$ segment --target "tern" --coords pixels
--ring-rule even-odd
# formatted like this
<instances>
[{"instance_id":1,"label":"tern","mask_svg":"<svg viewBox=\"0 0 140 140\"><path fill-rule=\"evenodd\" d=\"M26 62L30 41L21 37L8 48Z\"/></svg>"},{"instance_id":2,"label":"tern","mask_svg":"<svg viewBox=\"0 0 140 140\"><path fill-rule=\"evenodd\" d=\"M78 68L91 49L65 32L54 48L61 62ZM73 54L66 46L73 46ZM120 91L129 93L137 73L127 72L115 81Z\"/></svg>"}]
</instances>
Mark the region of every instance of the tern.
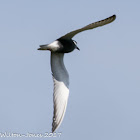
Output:
<instances>
[{"instance_id":1,"label":"tern","mask_svg":"<svg viewBox=\"0 0 140 140\"><path fill-rule=\"evenodd\" d=\"M80 50L77 46L77 42L71 39L75 36L75 35L81 32L92 29L98 27L108 24L112 22L116 19L116 15L113 15L103 20L92 23L84 27L73 31L68 33L65 35L55 40L55 41L50 44L42 45L39 46L41 47L37 49L40 50L49 50L51 53L51 68L54 85L53 98L54 108L53 117L52 128L52 132L56 131L56 130L60 125L61 124L64 117L67 105L69 94L69 75L66 69L64 64L63 59L65 53L69 53L76 49Z\"/></svg>"}]
</instances>

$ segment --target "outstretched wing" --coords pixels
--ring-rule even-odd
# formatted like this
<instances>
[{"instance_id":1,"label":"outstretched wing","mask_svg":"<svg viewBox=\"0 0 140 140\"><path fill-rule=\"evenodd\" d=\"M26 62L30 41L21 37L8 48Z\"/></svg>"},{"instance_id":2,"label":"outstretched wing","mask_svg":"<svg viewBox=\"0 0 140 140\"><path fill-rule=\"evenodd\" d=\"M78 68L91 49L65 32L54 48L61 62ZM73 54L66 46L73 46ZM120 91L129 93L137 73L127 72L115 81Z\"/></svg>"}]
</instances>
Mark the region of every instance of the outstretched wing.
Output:
<instances>
[{"instance_id":1,"label":"outstretched wing","mask_svg":"<svg viewBox=\"0 0 140 140\"><path fill-rule=\"evenodd\" d=\"M68 98L69 94L69 76L67 71L65 67L63 62L63 58L64 54L60 53L51 53L51 66L53 78L54 86L54 92L53 96L54 108L53 120L52 127L52 132L54 132L60 125L64 117L67 105Z\"/></svg>"},{"instance_id":2,"label":"outstretched wing","mask_svg":"<svg viewBox=\"0 0 140 140\"><path fill-rule=\"evenodd\" d=\"M101 26L108 24L112 22L116 19L116 15L114 15L112 16L107 18L103 20L92 23L84 27L71 32L66 34L67 35L65 35L60 38L65 39L71 39L72 38L77 34L83 31L88 30Z\"/></svg>"}]
</instances>

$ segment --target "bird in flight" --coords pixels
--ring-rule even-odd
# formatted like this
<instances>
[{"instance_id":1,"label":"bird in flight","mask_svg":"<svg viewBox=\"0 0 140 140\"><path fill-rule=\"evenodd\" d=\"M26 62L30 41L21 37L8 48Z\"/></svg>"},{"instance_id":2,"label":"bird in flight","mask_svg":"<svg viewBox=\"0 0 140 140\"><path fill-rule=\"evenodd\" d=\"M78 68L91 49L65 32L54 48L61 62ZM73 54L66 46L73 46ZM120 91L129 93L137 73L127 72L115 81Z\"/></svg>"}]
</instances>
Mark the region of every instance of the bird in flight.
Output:
<instances>
[{"instance_id":1,"label":"bird in flight","mask_svg":"<svg viewBox=\"0 0 140 140\"><path fill-rule=\"evenodd\" d=\"M40 48L37 49L40 50L49 50L51 53L51 68L54 85L53 99L54 107L53 117L52 128L52 132L56 131L56 130L60 125L64 117L67 105L69 94L69 75L66 69L64 64L63 59L65 53L69 53L76 49L80 50L77 46L77 42L71 39L75 36L75 35L81 32L92 29L98 27L108 24L112 22L116 19L116 15L113 15L103 20L92 23L84 27L73 31L68 33L65 35L57 39L53 42L51 44L41 45L40 44Z\"/></svg>"}]
</instances>

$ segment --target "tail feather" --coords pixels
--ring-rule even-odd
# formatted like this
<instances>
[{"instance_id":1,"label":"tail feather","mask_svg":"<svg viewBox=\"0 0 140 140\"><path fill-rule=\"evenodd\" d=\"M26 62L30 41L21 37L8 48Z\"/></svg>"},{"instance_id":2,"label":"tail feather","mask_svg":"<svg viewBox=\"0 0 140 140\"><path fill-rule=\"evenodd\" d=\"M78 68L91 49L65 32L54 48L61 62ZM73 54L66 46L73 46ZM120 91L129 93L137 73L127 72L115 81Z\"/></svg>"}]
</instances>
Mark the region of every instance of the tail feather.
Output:
<instances>
[{"instance_id":1,"label":"tail feather","mask_svg":"<svg viewBox=\"0 0 140 140\"><path fill-rule=\"evenodd\" d=\"M39 47L38 50L48 50L48 46L47 48L48 44L44 45L40 45L40 49Z\"/></svg>"}]
</instances>

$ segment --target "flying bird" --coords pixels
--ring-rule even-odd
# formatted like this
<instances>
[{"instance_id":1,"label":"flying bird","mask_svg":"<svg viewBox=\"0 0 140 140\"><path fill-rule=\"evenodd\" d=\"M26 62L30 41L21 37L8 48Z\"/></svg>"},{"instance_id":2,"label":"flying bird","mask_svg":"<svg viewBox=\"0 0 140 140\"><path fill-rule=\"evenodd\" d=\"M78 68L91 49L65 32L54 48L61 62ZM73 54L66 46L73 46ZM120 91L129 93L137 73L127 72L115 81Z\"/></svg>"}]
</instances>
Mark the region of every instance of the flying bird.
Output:
<instances>
[{"instance_id":1,"label":"flying bird","mask_svg":"<svg viewBox=\"0 0 140 140\"><path fill-rule=\"evenodd\" d=\"M76 49L80 50L77 46L77 42L71 39L75 36L75 35L81 32L92 29L98 27L108 24L112 22L116 19L116 15L113 15L103 20L92 23L84 27L73 31L68 33L65 35L57 39L53 42L51 44L41 45L40 44L40 48L37 49L40 50L49 50L51 53L51 68L54 85L53 99L54 105L53 119L52 126L52 132L56 131L56 130L60 125L64 117L67 105L69 94L69 75L66 69L64 64L63 59L65 53L69 53Z\"/></svg>"}]
</instances>

